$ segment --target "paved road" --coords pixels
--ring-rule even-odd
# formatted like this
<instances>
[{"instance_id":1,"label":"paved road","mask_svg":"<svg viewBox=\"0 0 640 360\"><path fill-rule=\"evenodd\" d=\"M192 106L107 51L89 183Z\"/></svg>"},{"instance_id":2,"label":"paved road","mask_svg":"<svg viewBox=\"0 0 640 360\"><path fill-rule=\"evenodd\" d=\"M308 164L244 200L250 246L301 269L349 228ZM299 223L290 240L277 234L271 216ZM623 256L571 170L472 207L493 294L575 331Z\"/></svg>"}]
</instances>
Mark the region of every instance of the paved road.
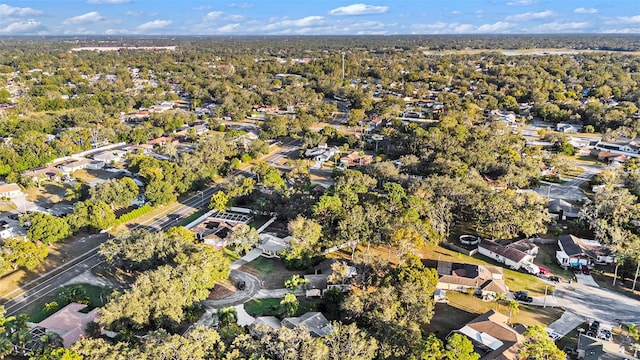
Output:
<instances>
[{"instance_id":1,"label":"paved road","mask_svg":"<svg viewBox=\"0 0 640 360\"><path fill-rule=\"evenodd\" d=\"M624 323L640 324L640 301L631 298L626 296L606 289L593 287L581 284L563 284L559 284L553 295L559 303L565 310L588 319L596 319L602 322L615 324L616 320L620 320Z\"/></svg>"},{"instance_id":2,"label":"paved road","mask_svg":"<svg viewBox=\"0 0 640 360\"><path fill-rule=\"evenodd\" d=\"M580 188L583 183L588 181L596 174L603 170L600 168L591 166L575 165L583 168L585 172L574 178L564 179L568 181L562 184L553 184L549 183L539 186L536 190L539 194L550 199L561 199L571 201L579 200L585 198L585 196Z\"/></svg>"},{"instance_id":3,"label":"paved road","mask_svg":"<svg viewBox=\"0 0 640 360\"><path fill-rule=\"evenodd\" d=\"M42 297L51 293L84 272L93 268L102 263L102 258L97 254L98 246L82 255L70 260L65 264L44 274L38 278L23 285L0 299L4 304L8 315L15 314L25 307ZM158 215L132 228L144 228L151 231L158 231L167 229L178 224L182 218L208 203L212 195L219 190L219 185L215 185L191 196L174 205L164 207ZM269 161L285 150L292 151L289 147L295 147L298 140L294 140L282 145L283 150L265 155L260 160Z\"/></svg>"},{"instance_id":4,"label":"paved road","mask_svg":"<svg viewBox=\"0 0 640 360\"><path fill-rule=\"evenodd\" d=\"M15 314L39 298L48 294L54 291L85 271L90 270L98 265L103 261L102 257L97 254L98 248L97 246L84 254L47 273L4 296L2 300L6 301L4 305L8 315ZM211 187L186 199L175 205L163 208L161 213L155 217L141 224L135 226L134 228L145 228L151 231L156 231L163 230L176 225L182 218L196 210L202 203L207 204L211 196L218 190L217 187ZM174 217L170 218L166 216L170 214L175 214L179 216L178 219ZM106 241L108 235L102 234Z\"/></svg>"}]
</instances>

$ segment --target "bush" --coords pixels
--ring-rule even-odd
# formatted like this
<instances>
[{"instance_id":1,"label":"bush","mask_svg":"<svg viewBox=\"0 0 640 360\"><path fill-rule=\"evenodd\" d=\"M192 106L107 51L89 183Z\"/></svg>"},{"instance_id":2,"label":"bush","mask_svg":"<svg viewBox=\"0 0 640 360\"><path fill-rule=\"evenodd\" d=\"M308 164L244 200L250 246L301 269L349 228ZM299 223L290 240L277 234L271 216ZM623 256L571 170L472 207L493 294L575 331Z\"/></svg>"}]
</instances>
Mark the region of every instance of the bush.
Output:
<instances>
[{"instance_id":1,"label":"bush","mask_svg":"<svg viewBox=\"0 0 640 360\"><path fill-rule=\"evenodd\" d=\"M143 205L145 206L140 207L122 215L116 220L115 225L119 225L134 219L153 210L153 208L148 204Z\"/></svg>"},{"instance_id":2,"label":"bush","mask_svg":"<svg viewBox=\"0 0 640 360\"><path fill-rule=\"evenodd\" d=\"M54 301L47 303L44 306L43 311L44 311L46 315L50 315L57 311L58 310L60 306L59 306L58 302Z\"/></svg>"}]
</instances>

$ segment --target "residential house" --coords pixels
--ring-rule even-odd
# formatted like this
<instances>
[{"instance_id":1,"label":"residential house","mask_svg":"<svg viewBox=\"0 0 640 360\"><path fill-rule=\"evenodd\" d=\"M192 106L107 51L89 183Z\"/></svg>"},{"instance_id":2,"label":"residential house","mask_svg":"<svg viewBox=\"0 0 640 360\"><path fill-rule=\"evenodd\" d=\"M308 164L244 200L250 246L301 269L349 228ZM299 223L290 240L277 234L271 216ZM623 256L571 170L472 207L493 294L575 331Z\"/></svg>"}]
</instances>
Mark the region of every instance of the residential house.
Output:
<instances>
[{"instance_id":1,"label":"residential house","mask_svg":"<svg viewBox=\"0 0 640 360\"><path fill-rule=\"evenodd\" d=\"M324 144L320 144L316 147L309 149L305 150L305 156L311 158L315 161L325 162L332 159L335 155L340 153L340 149L334 146L329 148L325 142Z\"/></svg>"},{"instance_id":2,"label":"residential house","mask_svg":"<svg viewBox=\"0 0 640 360\"><path fill-rule=\"evenodd\" d=\"M487 299L493 297L498 293L507 293L508 291L503 278L503 269L499 267L460 263L454 263L443 261L439 261L437 265L437 270L439 278L437 285L437 289L446 290L453 290L461 292L466 292L471 289L477 294Z\"/></svg>"},{"instance_id":3,"label":"residential house","mask_svg":"<svg viewBox=\"0 0 640 360\"><path fill-rule=\"evenodd\" d=\"M614 262L613 254L610 249L604 246L597 241L593 240L583 239L573 235L564 235L559 238L558 243L560 250L556 251L556 259L559 264L564 267L575 267L583 265L590 265L594 263L604 264L610 264Z\"/></svg>"},{"instance_id":4,"label":"residential house","mask_svg":"<svg viewBox=\"0 0 640 360\"><path fill-rule=\"evenodd\" d=\"M537 247L533 247L525 251L519 249L524 249L525 245L521 243L516 245L512 244L506 245L502 245L495 241L482 239L478 246L478 253L486 256L503 264L512 269L517 270L521 268L524 263L531 262L537 253Z\"/></svg>"},{"instance_id":5,"label":"residential house","mask_svg":"<svg viewBox=\"0 0 640 360\"><path fill-rule=\"evenodd\" d=\"M566 133L577 133L582 131L583 127L583 125L576 124L562 123L557 123L556 126L556 131Z\"/></svg>"},{"instance_id":6,"label":"residential house","mask_svg":"<svg viewBox=\"0 0 640 360\"><path fill-rule=\"evenodd\" d=\"M371 155L362 154L358 151L354 151L347 156L341 157L340 161L342 165L346 167L353 166L366 166L370 165L373 160L373 156Z\"/></svg>"},{"instance_id":7,"label":"residential house","mask_svg":"<svg viewBox=\"0 0 640 360\"><path fill-rule=\"evenodd\" d=\"M450 333L448 337L455 333L466 336L472 343L474 347L474 352L480 355L480 360L491 360L495 359L516 360L520 359L519 351L525 339L521 334L507 324L508 318L506 315L490 310L490 311L477 317L461 328Z\"/></svg>"},{"instance_id":8,"label":"residential house","mask_svg":"<svg viewBox=\"0 0 640 360\"><path fill-rule=\"evenodd\" d=\"M516 116L515 112L511 111L501 110L491 110L489 114L490 114L490 119L491 119L495 121L501 121L505 123L510 125L515 124L516 120Z\"/></svg>"},{"instance_id":9,"label":"residential house","mask_svg":"<svg viewBox=\"0 0 640 360\"><path fill-rule=\"evenodd\" d=\"M576 350L578 359L587 360L628 360L636 358L620 352L620 345L608 342L581 334L579 334Z\"/></svg>"},{"instance_id":10,"label":"residential house","mask_svg":"<svg viewBox=\"0 0 640 360\"><path fill-rule=\"evenodd\" d=\"M626 155L632 157L640 157L640 141L636 139L632 139L622 137L611 141L600 141L595 145L595 149L602 151L605 151L619 155Z\"/></svg>"},{"instance_id":11,"label":"residential house","mask_svg":"<svg viewBox=\"0 0 640 360\"><path fill-rule=\"evenodd\" d=\"M227 245L231 233L236 230L240 223L230 223L211 218L207 218L196 226L190 229L195 235L197 241L201 241L205 244L221 248Z\"/></svg>"},{"instance_id":12,"label":"residential house","mask_svg":"<svg viewBox=\"0 0 640 360\"><path fill-rule=\"evenodd\" d=\"M12 199L23 196L24 195L19 185L15 183L11 183L7 184L6 183L2 183L1 185L0 183L0 199Z\"/></svg>"},{"instance_id":13,"label":"residential house","mask_svg":"<svg viewBox=\"0 0 640 360\"><path fill-rule=\"evenodd\" d=\"M79 170L86 169L90 169L95 170L103 168L105 164L101 161L94 161L87 159L83 159L65 163L57 166L60 169L67 174L72 173Z\"/></svg>"},{"instance_id":14,"label":"residential house","mask_svg":"<svg viewBox=\"0 0 640 360\"><path fill-rule=\"evenodd\" d=\"M160 138L153 139L147 142L148 145L162 145L167 143L171 143L175 145L179 144L179 140L172 137L158 137Z\"/></svg>"},{"instance_id":15,"label":"residential house","mask_svg":"<svg viewBox=\"0 0 640 360\"><path fill-rule=\"evenodd\" d=\"M261 316L255 318L254 322L249 326L249 332L251 336L257 337L261 337L266 329L278 329L282 327L280 320L274 316Z\"/></svg>"},{"instance_id":16,"label":"residential house","mask_svg":"<svg viewBox=\"0 0 640 360\"><path fill-rule=\"evenodd\" d=\"M110 150L102 152L93 155L93 159L96 161L100 161L105 164L109 164L120 163L126 155L126 152L121 150Z\"/></svg>"},{"instance_id":17,"label":"residential house","mask_svg":"<svg viewBox=\"0 0 640 360\"><path fill-rule=\"evenodd\" d=\"M314 337L320 338L327 335L333 331L333 327L323 314L319 312L308 312L299 317L293 317L285 318L281 321L281 325L290 328L304 328Z\"/></svg>"},{"instance_id":18,"label":"residential house","mask_svg":"<svg viewBox=\"0 0 640 360\"><path fill-rule=\"evenodd\" d=\"M28 170L21 171L19 175L31 178L35 183L43 179L46 179L50 181L61 181L61 170L51 166L47 167L41 167Z\"/></svg>"},{"instance_id":19,"label":"residential house","mask_svg":"<svg viewBox=\"0 0 640 360\"><path fill-rule=\"evenodd\" d=\"M71 303L34 326L46 329L46 331L55 332L62 338L64 347L68 347L86 335L86 328L89 323L95 320L97 316L97 309L86 312L87 304Z\"/></svg>"},{"instance_id":20,"label":"residential house","mask_svg":"<svg viewBox=\"0 0 640 360\"><path fill-rule=\"evenodd\" d=\"M257 247L262 250L261 256L268 258L277 258L280 256L278 254L282 251L289 248L289 243L292 237L280 238L273 235L261 233L260 238L261 244Z\"/></svg>"},{"instance_id":21,"label":"residential house","mask_svg":"<svg viewBox=\"0 0 640 360\"><path fill-rule=\"evenodd\" d=\"M328 284L328 280L329 274L318 274L316 275L304 275L304 279L305 279L307 283L305 286L306 289L305 294L307 298L322 297L327 289Z\"/></svg>"},{"instance_id":22,"label":"residential house","mask_svg":"<svg viewBox=\"0 0 640 360\"><path fill-rule=\"evenodd\" d=\"M580 207L573 204L563 199L551 199L548 204L548 210L551 215L555 215L561 221L566 218L579 218L579 213Z\"/></svg>"}]
</instances>

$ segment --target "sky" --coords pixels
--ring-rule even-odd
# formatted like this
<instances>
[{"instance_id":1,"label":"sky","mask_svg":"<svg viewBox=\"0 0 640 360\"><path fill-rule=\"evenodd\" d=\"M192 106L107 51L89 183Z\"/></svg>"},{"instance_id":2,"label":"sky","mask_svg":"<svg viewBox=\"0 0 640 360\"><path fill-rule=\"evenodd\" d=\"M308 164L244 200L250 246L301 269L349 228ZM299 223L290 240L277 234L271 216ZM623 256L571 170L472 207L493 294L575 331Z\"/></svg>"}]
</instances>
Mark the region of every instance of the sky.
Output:
<instances>
[{"instance_id":1,"label":"sky","mask_svg":"<svg viewBox=\"0 0 640 360\"><path fill-rule=\"evenodd\" d=\"M384 35L407 34L529 34L552 33L629 33L640 34L640 0L387 0L344 1L340 0L77 0L22 0L0 1L0 35L263 35Z\"/></svg>"}]
</instances>

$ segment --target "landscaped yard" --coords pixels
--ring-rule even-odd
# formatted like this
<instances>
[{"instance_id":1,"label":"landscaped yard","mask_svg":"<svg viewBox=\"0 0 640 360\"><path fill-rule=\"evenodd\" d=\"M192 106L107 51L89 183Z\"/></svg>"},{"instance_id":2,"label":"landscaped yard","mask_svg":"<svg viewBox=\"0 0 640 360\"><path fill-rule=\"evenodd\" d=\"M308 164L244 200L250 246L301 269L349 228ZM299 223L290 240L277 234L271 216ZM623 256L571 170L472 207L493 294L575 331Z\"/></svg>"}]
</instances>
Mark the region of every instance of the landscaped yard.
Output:
<instances>
[{"instance_id":1,"label":"landscaped yard","mask_svg":"<svg viewBox=\"0 0 640 360\"><path fill-rule=\"evenodd\" d=\"M500 307L495 301L484 301L474 296L454 291L447 291L447 297L450 306L455 308L460 311L477 315L482 314L490 310L498 311L508 316L509 314L509 308L506 302L501 302ZM512 314L512 323L521 323L529 326L537 324L545 327L559 318L564 311L562 309L549 307L545 308L519 303L519 311Z\"/></svg>"},{"instance_id":2,"label":"landscaped yard","mask_svg":"<svg viewBox=\"0 0 640 360\"><path fill-rule=\"evenodd\" d=\"M288 270L280 259L270 259L262 257L258 257L258 258L240 267L240 270L254 275L264 282L264 288L269 289L278 289L284 287L284 281L288 279L295 274L304 275L305 271L296 271Z\"/></svg>"},{"instance_id":3,"label":"landscaped yard","mask_svg":"<svg viewBox=\"0 0 640 360\"><path fill-rule=\"evenodd\" d=\"M280 317L280 303L282 299L278 298L268 298L264 299L255 299L245 303L244 307L248 314L255 317L260 316L273 316ZM321 302L321 300L298 298L299 302L298 310L294 316L300 316L306 312L317 311L318 306Z\"/></svg>"},{"instance_id":4,"label":"landscaped yard","mask_svg":"<svg viewBox=\"0 0 640 360\"><path fill-rule=\"evenodd\" d=\"M79 284L62 287L54 293L41 298L22 310L21 313L25 313L29 315L29 321L38 323L56 311L48 313L44 311L45 304L55 301L59 304L58 309L61 309L69 303L61 294L66 291L66 292L73 291L85 293L88 301L88 307L93 308L103 306L108 300L112 290L108 288L102 288L97 286L85 284Z\"/></svg>"}]
</instances>

